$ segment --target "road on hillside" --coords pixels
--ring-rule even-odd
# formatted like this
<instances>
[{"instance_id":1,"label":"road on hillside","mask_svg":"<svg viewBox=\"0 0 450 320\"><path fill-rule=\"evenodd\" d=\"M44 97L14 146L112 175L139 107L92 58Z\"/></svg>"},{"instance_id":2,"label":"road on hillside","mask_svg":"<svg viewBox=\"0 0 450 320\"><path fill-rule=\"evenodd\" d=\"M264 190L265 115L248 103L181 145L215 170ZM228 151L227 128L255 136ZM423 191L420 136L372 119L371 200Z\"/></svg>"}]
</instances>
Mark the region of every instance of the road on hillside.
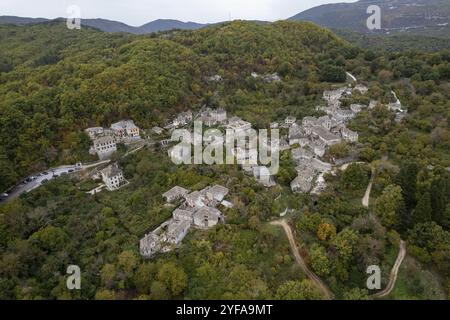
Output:
<instances>
[{"instance_id":1,"label":"road on hillside","mask_svg":"<svg viewBox=\"0 0 450 320\"><path fill-rule=\"evenodd\" d=\"M284 230L288 238L292 251L297 262L302 270L310 280L312 280L319 289L322 292L326 299L330 300L334 298L334 295L327 286L314 272L310 270L300 253L296 244L294 236L291 228L289 224L284 219L277 221L271 222L272 226L273 225L281 226Z\"/></svg>"},{"instance_id":2,"label":"road on hillside","mask_svg":"<svg viewBox=\"0 0 450 320\"><path fill-rule=\"evenodd\" d=\"M385 289L373 295L372 296L372 297L377 298L382 298L387 296L391 293L395 286L396 281L398 276L399 269L406 255L406 245L405 241L401 240L400 243L400 248L399 253L393 267L392 267L388 284Z\"/></svg>"}]
</instances>

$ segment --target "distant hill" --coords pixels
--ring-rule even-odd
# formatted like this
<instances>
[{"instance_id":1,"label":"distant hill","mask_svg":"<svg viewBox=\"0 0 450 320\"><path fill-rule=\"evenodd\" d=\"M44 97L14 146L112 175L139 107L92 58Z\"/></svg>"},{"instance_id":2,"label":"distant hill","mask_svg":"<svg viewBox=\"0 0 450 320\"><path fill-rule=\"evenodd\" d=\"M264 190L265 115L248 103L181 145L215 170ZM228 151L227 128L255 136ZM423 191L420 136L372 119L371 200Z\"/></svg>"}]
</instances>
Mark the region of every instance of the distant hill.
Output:
<instances>
[{"instance_id":1,"label":"distant hill","mask_svg":"<svg viewBox=\"0 0 450 320\"><path fill-rule=\"evenodd\" d=\"M115 33L118 32L123 32L135 34L143 34L176 29L187 30L195 30L207 26L207 24L201 24L193 22L184 22L176 20L159 19L143 25L139 27L130 26L124 23L105 19L82 19L82 25L93 27L105 32ZM21 25L34 24L52 21L51 19L39 18L33 18L9 16L0 16L0 24L8 24ZM64 18L58 18L57 20L61 20Z\"/></svg>"},{"instance_id":2,"label":"distant hill","mask_svg":"<svg viewBox=\"0 0 450 320\"><path fill-rule=\"evenodd\" d=\"M353 31L366 33L370 32L365 24L368 18L367 9L369 5L379 5L382 11L382 28L381 33L390 33L398 31L407 32L416 32L427 33L431 35L445 34L449 34L448 29L450 22L450 0L361 0L354 3L343 3L322 5L305 11L290 18L290 20L301 20L310 21L323 26L334 29L347 29Z\"/></svg>"},{"instance_id":3,"label":"distant hill","mask_svg":"<svg viewBox=\"0 0 450 320\"><path fill-rule=\"evenodd\" d=\"M0 24L12 24L17 25L34 24L44 22L49 20L50 19L40 18L39 18L19 17L15 16L0 16Z\"/></svg>"}]
</instances>

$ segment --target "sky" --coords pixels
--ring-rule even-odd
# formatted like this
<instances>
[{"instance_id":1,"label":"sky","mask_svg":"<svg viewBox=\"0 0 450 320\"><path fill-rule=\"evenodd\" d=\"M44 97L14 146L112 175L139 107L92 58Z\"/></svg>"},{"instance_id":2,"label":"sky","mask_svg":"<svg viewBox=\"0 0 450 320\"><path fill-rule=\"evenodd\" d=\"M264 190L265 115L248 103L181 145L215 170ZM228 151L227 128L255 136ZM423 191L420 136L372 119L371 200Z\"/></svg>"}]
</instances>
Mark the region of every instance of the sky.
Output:
<instances>
[{"instance_id":1,"label":"sky","mask_svg":"<svg viewBox=\"0 0 450 320\"><path fill-rule=\"evenodd\" d=\"M74 4L81 9L81 18L101 18L120 21L136 27L156 19L175 19L183 21L192 21L202 23L211 23L237 19L273 21L288 18L302 11L325 3L356 2L355 0L225 0L0 0L0 15L11 15L25 17L55 18L68 16L67 8Z\"/></svg>"}]
</instances>

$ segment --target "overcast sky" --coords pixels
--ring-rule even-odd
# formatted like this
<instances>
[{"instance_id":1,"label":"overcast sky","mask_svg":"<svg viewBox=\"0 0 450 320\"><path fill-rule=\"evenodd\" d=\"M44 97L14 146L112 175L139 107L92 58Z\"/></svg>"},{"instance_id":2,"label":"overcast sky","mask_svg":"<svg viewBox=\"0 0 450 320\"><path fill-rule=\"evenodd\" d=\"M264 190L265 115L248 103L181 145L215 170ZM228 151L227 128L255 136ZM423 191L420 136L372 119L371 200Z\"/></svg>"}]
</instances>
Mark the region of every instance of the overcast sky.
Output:
<instances>
[{"instance_id":1,"label":"overcast sky","mask_svg":"<svg viewBox=\"0 0 450 320\"><path fill-rule=\"evenodd\" d=\"M26 17L35 17L54 18L67 16L66 8L72 5L80 6L82 18L102 18L120 21L131 25L138 26L156 19L175 19L185 21L193 21L202 23L226 21L230 19L264 20L271 21L288 18L302 11L315 6L327 3L348 2L357 2L355 0L226 0L0 0L0 15L12 15Z\"/></svg>"}]
</instances>

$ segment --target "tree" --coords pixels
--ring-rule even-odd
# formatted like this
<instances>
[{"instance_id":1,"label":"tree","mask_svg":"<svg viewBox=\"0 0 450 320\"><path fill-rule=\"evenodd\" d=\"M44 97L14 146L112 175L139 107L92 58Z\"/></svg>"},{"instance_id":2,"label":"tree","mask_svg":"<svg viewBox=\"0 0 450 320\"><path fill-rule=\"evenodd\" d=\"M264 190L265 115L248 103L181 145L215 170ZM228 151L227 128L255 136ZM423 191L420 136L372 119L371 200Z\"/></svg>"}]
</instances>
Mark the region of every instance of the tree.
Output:
<instances>
[{"instance_id":1,"label":"tree","mask_svg":"<svg viewBox=\"0 0 450 320\"><path fill-rule=\"evenodd\" d=\"M48 226L42 229L41 229L33 234L30 238L32 242L37 244L42 249L50 251L56 251L62 249L66 244L68 240L68 236L61 228L52 226Z\"/></svg>"},{"instance_id":2,"label":"tree","mask_svg":"<svg viewBox=\"0 0 450 320\"><path fill-rule=\"evenodd\" d=\"M116 299L115 292L110 290L100 290L102 291L98 291L95 295L95 299L98 300L114 300Z\"/></svg>"},{"instance_id":3,"label":"tree","mask_svg":"<svg viewBox=\"0 0 450 320\"><path fill-rule=\"evenodd\" d=\"M105 264L101 270L100 275L101 280L103 285L107 288L111 289L114 287L116 275L116 269L114 264Z\"/></svg>"},{"instance_id":4,"label":"tree","mask_svg":"<svg viewBox=\"0 0 450 320\"><path fill-rule=\"evenodd\" d=\"M275 299L280 300L321 300L324 298L319 291L314 285L311 280L304 280L300 281L288 281L281 285L277 290L275 297Z\"/></svg>"},{"instance_id":5,"label":"tree","mask_svg":"<svg viewBox=\"0 0 450 320\"><path fill-rule=\"evenodd\" d=\"M402 190L403 196L406 206L407 210L412 210L416 205L417 180L417 176L419 172L419 166L414 162L407 162L402 165L398 174L396 178L396 184L400 186Z\"/></svg>"},{"instance_id":6,"label":"tree","mask_svg":"<svg viewBox=\"0 0 450 320\"><path fill-rule=\"evenodd\" d=\"M329 223L322 223L318 226L317 235L320 241L328 241L333 239L336 235L336 227L333 225Z\"/></svg>"},{"instance_id":7,"label":"tree","mask_svg":"<svg viewBox=\"0 0 450 320\"><path fill-rule=\"evenodd\" d=\"M413 216L414 222L415 224L420 223L430 222L432 219L431 220L432 215L432 211L431 196L429 192L425 192L422 196L417 204L417 205L413 212Z\"/></svg>"},{"instance_id":8,"label":"tree","mask_svg":"<svg viewBox=\"0 0 450 320\"><path fill-rule=\"evenodd\" d=\"M333 239L332 243L338 252L343 262L347 262L351 260L353 256L354 249L359 237L358 233L354 231L349 228L346 228L337 234L337 236Z\"/></svg>"},{"instance_id":9,"label":"tree","mask_svg":"<svg viewBox=\"0 0 450 320\"><path fill-rule=\"evenodd\" d=\"M124 250L118 257L118 265L124 272L127 277L127 278L131 279L134 275L134 271L138 264L138 258L134 253L133 251L129 250Z\"/></svg>"},{"instance_id":10,"label":"tree","mask_svg":"<svg viewBox=\"0 0 450 320\"><path fill-rule=\"evenodd\" d=\"M445 226L445 221L444 216L445 218L446 203L447 197L446 192L449 192L449 188L447 182L443 176L441 176L436 180L434 180L431 186L430 191L431 201L432 213L432 217L435 222L441 225Z\"/></svg>"},{"instance_id":11,"label":"tree","mask_svg":"<svg viewBox=\"0 0 450 320\"><path fill-rule=\"evenodd\" d=\"M150 296L152 300L168 300L170 297L170 295L166 286L162 282L158 281L154 281L151 286L151 294Z\"/></svg>"},{"instance_id":12,"label":"tree","mask_svg":"<svg viewBox=\"0 0 450 320\"><path fill-rule=\"evenodd\" d=\"M346 76L345 68L327 64L321 68L319 73L319 77L321 81L326 82L333 82L338 83L345 82L347 77Z\"/></svg>"},{"instance_id":13,"label":"tree","mask_svg":"<svg viewBox=\"0 0 450 320\"><path fill-rule=\"evenodd\" d=\"M158 281L160 281L168 289L172 296L177 296L183 292L187 285L187 276L183 269L171 262L170 262L163 265L160 269L157 276Z\"/></svg>"},{"instance_id":14,"label":"tree","mask_svg":"<svg viewBox=\"0 0 450 320\"><path fill-rule=\"evenodd\" d=\"M151 292L152 281L154 280L156 272L157 271L155 265L151 263L147 263L143 262L145 263L140 264L137 270L136 271L134 278L134 283L136 287L136 288L140 294L150 294Z\"/></svg>"},{"instance_id":15,"label":"tree","mask_svg":"<svg viewBox=\"0 0 450 320\"><path fill-rule=\"evenodd\" d=\"M369 182L370 172L364 165L358 164L350 164L347 169L343 172L341 182L344 188L348 190L359 190L366 187Z\"/></svg>"},{"instance_id":16,"label":"tree","mask_svg":"<svg viewBox=\"0 0 450 320\"><path fill-rule=\"evenodd\" d=\"M354 288L350 290L345 292L343 296L343 299L346 300L354 300L352 301L359 300L370 300L369 295L367 289Z\"/></svg>"},{"instance_id":17,"label":"tree","mask_svg":"<svg viewBox=\"0 0 450 320\"><path fill-rule=\"evenodd\" d=\"M403 201L402 190L399 186L393 185L388 185L383 191L381 196L376 200L375 205L374 211L380 218L383 225L389 228L395 225L398 221L398 216L401 209L403 205Z\"/></svg>"},{"instance_id":18,"label":"tree","mask_svg":"<svg viewBox=\"0 0 450 320\"><path fill-rule=\"evenodd\" d=\"M309 255L311 265L314 271L320 276L328 276L330 272L330 263L328 258L326 254L326 251L324 247L316 244L314 244L311 249Z\"/></svg>"}]
</instances>

